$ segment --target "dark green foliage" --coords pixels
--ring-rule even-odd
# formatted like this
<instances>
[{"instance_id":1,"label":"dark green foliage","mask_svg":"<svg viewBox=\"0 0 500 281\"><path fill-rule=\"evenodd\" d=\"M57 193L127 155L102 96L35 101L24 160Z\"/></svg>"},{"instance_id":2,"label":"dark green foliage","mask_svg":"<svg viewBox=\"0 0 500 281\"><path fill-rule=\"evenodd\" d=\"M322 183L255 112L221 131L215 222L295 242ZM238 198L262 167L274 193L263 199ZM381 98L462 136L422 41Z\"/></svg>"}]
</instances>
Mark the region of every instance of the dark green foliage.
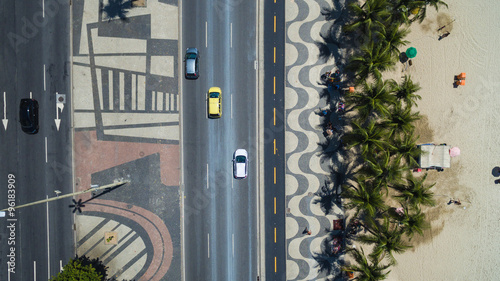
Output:
<instances>
[{"instance_id":1,"label":"dark green foliage","mask_svg":"<svg viewBox=\"0 0 500 281\"><path fill-rule=\"evenodd\" d=\"M58 273L58 274L50 280L55 281L102 281L106 280L107 273L106 272L107 269L102 263L99 259L90 259L85 256L79 257L78 256L74 259L71 259L68 264L65 265L62 272Z\"/></svg>"},{"instance_id":2,"label":"dark green foliage","mask_svg":"<svg viewBox=\"0 0 500 281\"><path fill-rule=\"evenodd\" d=\"M390 266L390 264L384 265L380 264L381 260L377 257L373 255L369 255L367 259L364 253L364 250L361 248L360 250L354 249L350 249L349 252L354 259L355 264L343 267L343 271L356 273L356 280L363 281L375 281L388 279L387 278L390 271L386 271Z\"/></svg>"},{"instance_id":3,"label":"dark green foliage","mask_svg":"<svg viewBox=\"0 0 500 281\"><path fill-rule=\"evenodd\" d=\"M372 40L370 42L362 46L360 52L350 58L346 68L348 71L352 71L356 76L358 80L358 84L368 78L373 77L377 79L382 78L382 72L393 69L396 62L397 58L393 56L386 44L375 44Z\"/></svg>"}]
</instances>

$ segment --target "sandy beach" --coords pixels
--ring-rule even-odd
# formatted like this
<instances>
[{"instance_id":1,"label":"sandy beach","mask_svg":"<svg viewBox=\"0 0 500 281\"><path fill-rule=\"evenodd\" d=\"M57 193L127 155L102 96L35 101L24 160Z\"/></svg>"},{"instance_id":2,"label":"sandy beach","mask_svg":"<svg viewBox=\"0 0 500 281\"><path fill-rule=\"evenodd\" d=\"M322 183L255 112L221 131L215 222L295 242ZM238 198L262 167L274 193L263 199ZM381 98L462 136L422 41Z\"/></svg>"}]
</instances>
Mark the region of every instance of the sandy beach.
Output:
<instances>
[{"instance_id":1,"label":"sandy beach","mask_svg":"<svg viewBox=\"0 0 500 281\"><path fill-rule=\"evenodd\" d=\"M460 148L461 156L452 159L451 168L441 173L429 172L428 182L437 182L433 190L438 205L426 211L432 225L423 238L414 238L415 248L397 256L398 265L393 268L388 280L497 280L500 273L500 244L498 240L500 228L500 186L494 183L500 176L499 170L500 140L496 123L499 119L500 100L498 96L500 92L500 53L498 49L500 41L500 19L498 2L493 0L469 1L447 1L449 8L442 8L437 12L433 9L429 10L426 20L421 24L414 23L411 27L411 32L406 38L419 52L407 69L399 62L395 71L384 76L400 81L402 75L409 74L422 88L419 92L423 99L418 102L418 109L424 118L418 124L417 132L421 137L419 142L446 143ZM466 72L466 86L453 87L454 76ZM451 197L461 199L462 205L447 204ZM451 32L449 36L438 40L440 35L447 31ZM456 20L438 32L439 27Z\"/></svg>"}]
</instances>

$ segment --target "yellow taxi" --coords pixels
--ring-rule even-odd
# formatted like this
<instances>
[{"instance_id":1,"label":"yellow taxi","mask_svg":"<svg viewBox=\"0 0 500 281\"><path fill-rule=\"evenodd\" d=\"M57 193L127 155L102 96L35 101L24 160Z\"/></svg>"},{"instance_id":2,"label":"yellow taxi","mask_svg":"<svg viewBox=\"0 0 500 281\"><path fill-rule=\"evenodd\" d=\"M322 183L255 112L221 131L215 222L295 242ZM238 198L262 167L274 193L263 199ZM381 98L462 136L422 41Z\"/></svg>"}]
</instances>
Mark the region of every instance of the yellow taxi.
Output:
<instances>
[{"instance_id":1,"label":"yellow taxi","mask_svg":"<svg viewBox=\"0 0 500 281\"><path fill-rule=\"evenodd\" d=\"M221 102L222 99L221 94L221 89L218 87L211 87L208 92L208 117L211 118L220 118L222 113L222 109Z\"/></svg>"}]
</instances>

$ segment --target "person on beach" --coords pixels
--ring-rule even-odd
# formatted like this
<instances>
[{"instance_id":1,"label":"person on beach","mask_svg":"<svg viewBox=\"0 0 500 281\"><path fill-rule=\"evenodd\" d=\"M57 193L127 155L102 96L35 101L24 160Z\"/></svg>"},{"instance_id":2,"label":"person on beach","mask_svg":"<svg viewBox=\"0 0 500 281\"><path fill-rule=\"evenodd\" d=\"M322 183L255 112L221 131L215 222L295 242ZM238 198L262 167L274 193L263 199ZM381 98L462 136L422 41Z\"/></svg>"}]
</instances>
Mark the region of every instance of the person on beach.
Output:
<instances>
[{"instance_id":1,"label":"person on beach","mask_svg":"<svg viewBox=\"0 0 500 281\"><path fill-rule=\"evenodd\" d=\"M440 40L444 38L445 38L450 35L450 33L448 30L447 32L441 35L439 39Z\"/></svg>"},{"instance_id":2,"label":"person on beach","mask_svg":"<svg viewBox=\"0 0 500 281\"><path fill-rule=\"evenodd\" d=\"M453 202L457 205L461 205L460 199L458 199Z\"/></svg>"}]
</instances>

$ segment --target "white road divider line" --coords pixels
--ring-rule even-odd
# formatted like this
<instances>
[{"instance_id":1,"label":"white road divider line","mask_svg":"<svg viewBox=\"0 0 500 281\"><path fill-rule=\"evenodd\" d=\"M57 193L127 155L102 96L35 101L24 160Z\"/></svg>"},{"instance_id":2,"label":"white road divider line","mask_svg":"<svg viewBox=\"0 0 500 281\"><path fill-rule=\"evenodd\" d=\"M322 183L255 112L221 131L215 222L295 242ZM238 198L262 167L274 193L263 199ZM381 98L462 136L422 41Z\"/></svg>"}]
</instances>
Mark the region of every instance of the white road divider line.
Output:
<instances>
[{"instance_id":1,"label":"white road divider line","mask_svg":"<svg viewBox=\"0 0 500 281\"><path fill-rule=\"evenodd\" d=\"M210 242L209 233L207 233L207 237L208 249L208 258L210 258Z\"/></svg>"},{"instance_id":2,"label":"white road divider line","mask_svg":"<svg viewBox=\"0 0 500 281\"><path fill-rule=\"evenodd\" d=\"M47 164L48 161L48 156L47 141L47 137L45 137L45 158Z\"/></svg>"},{"instance_id":3,"label":"white road divider line","mask_svg":"<svg viewBox=\"0 0 500 281\"><path fill-rule=\"evenodd\" d=\"M205 33L206 49L208 46L208 24L209 23L205 22Z\"/></svg>"},{"instance_id":4,"label":"white road divider line","mask_svg":"<svg viewBox=\"0 0 500 281\"><path fill-rule=\"evenodd\" d=\"M37 281L36 276L36 261L34 261L34 279L32 280Z\"/></svg>"}]
</instances>

